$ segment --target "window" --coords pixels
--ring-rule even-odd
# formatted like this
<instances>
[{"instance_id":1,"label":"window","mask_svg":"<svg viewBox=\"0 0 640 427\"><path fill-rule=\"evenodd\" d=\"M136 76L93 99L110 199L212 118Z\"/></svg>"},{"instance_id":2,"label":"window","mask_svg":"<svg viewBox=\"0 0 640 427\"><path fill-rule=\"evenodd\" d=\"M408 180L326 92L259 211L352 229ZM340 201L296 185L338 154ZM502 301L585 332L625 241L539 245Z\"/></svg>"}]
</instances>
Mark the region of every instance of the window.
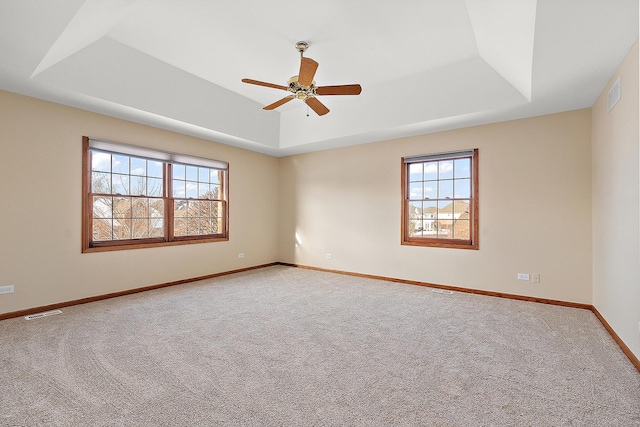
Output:
<instances>
[{"instance_id":1,"label":"window","mask_svg":"<svg viewBox=\"0 0 640 427\"><path fill-rule=\"evenodd\" d=\"M228 240L228 163L219 161L182 155L83 137L83 252L112 250Z\"/></svg>"},{"instance_id":2,"label":"window","mask_svg":"<svg viewBox=\"0 0 640 427\"><path fill-rule=\"evenodd\" d=\"M465 151L408 157L402 158L402 245L408 245L472 249L478 249L478 149Z\"/></svg>"}]
</instances>

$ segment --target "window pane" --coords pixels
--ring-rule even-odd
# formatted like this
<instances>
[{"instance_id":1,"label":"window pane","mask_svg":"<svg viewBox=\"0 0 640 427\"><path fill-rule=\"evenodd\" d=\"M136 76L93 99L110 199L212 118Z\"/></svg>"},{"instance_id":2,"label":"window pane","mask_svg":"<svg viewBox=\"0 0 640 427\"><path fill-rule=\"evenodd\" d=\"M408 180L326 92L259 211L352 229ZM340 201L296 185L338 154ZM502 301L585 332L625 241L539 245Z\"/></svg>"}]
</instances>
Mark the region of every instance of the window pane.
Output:
<instances>
[{"instance_id":1,"label":"window pane","mask_svg":"<svg viewBox=\"0 0 640 427\"><path fill-rule=\"evenodd\" d=\"M222 220L219 218L214 217L210 219L210 227L209 234L217 234L220 232L221 228L218 223Z\"/></svg>"},{"instance_id":2,"label":"window pane","mask_svg":"<svg viewBox=\"0 0 640 427\"><path fill-rule=\"evenodd\" d=\"M186 197L186 185L185 181L177 180L173 180L173 197L183 198Z\"/></svg>"},{"instance_id":3,"label":"window pane","mask_svg":"<svg viewBox=\"0 0 640 427\"><path fill-rule=\"evenodd\" d=\"M186 197L189 198L197 198L198 196L198 187L197 182L193 182L187 181L186 184Z\"/></svg>"},{"instance_id":4,"label":"window pane","mask_svg":"<svg viewBox=\"0 0 640 427\"><path fill-rule=\"evenodd\" d=\"M136 176L134 175L130 177L131 190L130 194L135 195L146 195L147 189L147 182L145 176Z\"/></svg>"},{"instance_id":5,"label":"window pane","mask_svg":"<svg viewBox=\"0 0 640 427\"><path fill-rule=\"evenodd\" d=\"M200 203L200 215L205 218L208 218L217 217L217 206L216 202L207 201L203 201L201 202Z\"/></svg>"},{"instance_id":6,"label":"window pane","mask_svg":"<svg viewBox=\"0 0 640 427\"><path fill-rule=\"evenodd\" d=\"M122 240L131 239L131 219L113 219L113 240Z\"/></svg>"},{"instance_id":7,"label":"window pane","mask_svg":"<svg viewBox=\"0 0 640 427\"><path fill-rule=\"evenodd\" d=\"M454 202L454 206L453 210L455 219L464 217L468 219L469 217L469 210L470 206L469 201L463 201L459 200Z\"/></svg>"},{"instance_id":8,"label":"window pane","mask_svg":"<svg viewBox=\"0 0 640 427\"><path fill-rule=\"evenodd\" d=\"M147 218L149 215L148 199L138 199L132 199L132 218Z\"/></svg>"},{"instance_id":9,"label":"window pane","mask_svg":"<svg viewBox=\"0 0 640 427\"><path fill-rule=\"evenodd\" d=\"M408 206L408 233L410 237L422 237L422 229L423 207L422 209L423 202L419 201L410 202Z\"/></svg>"},{"instance_id":10,"label":"window pane","mask_svg":"<svg viewBox=\"0 0 640 427\"><path fill-rule=\"evenodd\" d=\"M439 181L439 185L438 198L441 199L453 198L453 181L451 180L446 180L442 181Z\"/></svg>"},{"instance_id":11,"label":"window pane","mask_svg":"<svg viewBox=\"0 0 640 427\"><path fill-rule=\"evenodd\" d=\"M410 183L409 188L409 199L415 200L419 200L423 199L423 193L422 191L423 187L423 183L421 182L418 182L414 183Z\"/></svg>"},{"instance_id":12,"label":"window pane","mask_svg":"<svg viewBox=\"0 0 640 427\"><path fill-rule=\"evenodd\" d=\"M184 180L186 176L185 173L185 165L173 164L172 167L173 178L178 179L182 179Z\"/></svg>"},{"instance_id":13,"label":"window pane","mask_svg":"<svg viewBox=\"0 0 640 427\"><path fill-rule=\"evenodd\" d=\"M470 237L470 221L465 219L459 219L454 223L453 238L458 239L468 240Z\"/></svg>"},{"instance_id":14,"label":"window pane","mask_svg":"<svg viewBox=\"0 0 640 427\"><path fill-rule=\"evenodd\" d=\"M424 182L424 198L427 199L431 199L433 200L438 198L438 182L436 181L426 181L428 182Z\"/></svg>"},{"instance_id":15,"label":"window pane","mask_svg":"<svg viewBox=\"0 0 640 427\"><path fill-rule=\"evenodd\" d=\"M112 219L93 219L93 224L92 235L94 241L108 241L113 239L112 232Z\"/></svg>"},{"instance_id":16,"label":"window pane","mask_svg":"<svg viewBox=\"0 0 640 427\"><path fill-rule=\"evenodd\" d=\"M470 178L470 158L464 158L462 159L456 159L454 162L454 166L455 178Z\"/></svg>"},{"instance_id":17,"label":"window pane","mask_svg":"<svg viewBox=\"0 0 640 427\"><path fill-rule=\"evenodd\" d=\"M162 219L164 216L164 200L162 199L150 199L149 204L149 217L153 218Z\"/></svg>"},{"instance_id":18,"label":"window pane","mask_svg":"<svg viewBox=\"0 0 640 427\"><path fill-rule=\"evenodd\" d=\"M197 170L199 170L199 176L198 180L199 182L208 183L209 181L209 174L210 170L209 168L205 168L201 167Z\"/></svg>"},{"instance_id":19,"label":"window pane","mask_svg":"<svg viewBox=\"0 0 640 427\"><path fill-rule=\"evenodd\" d=\"M436 201L426 201L423 205L423 215L425 219L432 219L437 217L437 210L438 210Z\"/></svg>"},{"instance_id":20,"label":"window pane","mask_svg":"<svg viewBox=\"0 0 640 427\"><path fill-rule=\"evenodd\" d=\"M136 158L131 157L131 175L144 176L146 176L147 172L146 163L148 162L144 159Z\"/></svg>"},{"instance_id":21,"label":"window pane","mask_svg":"<svg viewBox=\"0 0 640 427\"><path fill-rule=\"evenodd\" d=\"M214 228L213 232L217 234L220 234L224 232L223 223L223 218L219 217L214 223Z\"/></svg>"},{"instance_id":22,"label":"window pane","mask_svg":"<svg viewBox=\"0 0 640 427\"><path fill-rule=\"evenodd\" d=\"M408 216L410 220L421 220L423 215L422 202L418 202L414 201L415 202L410 202L409 205Z\"/></svg>"},{"instance_id":23,"label":"window pane","mask_svg":"<svg viewBox=\"0 0 640 427\"><path fill-rule=\"evenodd\" d=\"M163 163L161 162L153 161L149 160L147 163L148 172L148 176L158 178L162 178L163 176L163 167L162 169Z\"/></svg>"},{"instance_id":24,"label":"window pane","mask_svg":"<svg viewBox=\"0 0 640 427\"><path fill-rule=\"evenodd\" d=\"M450 239L452 234L451 232L452 222L448 220L438 220L437 223L437 229L433 236L434 237L441 239Z\"/></svg>"},{"instance_id":25,"label":"window pane","mask_svg":"<svg viewBox=\"0 0 640 427\"><path fill-rule=\"evenodd\" d=\"M223 203L221 202L211 202L211 217L214 218L222 219L223 215ZM216 232L218 231L217 229Z\"/></svg>"},{"instance_id":26,"label":"window pane","mask_svg":"<svg viewBox=\"0 0 640 427\"><path fill-rule=\"evenodd\" d=\"M210 195L210 189L209 184L205 183L198 183L198 198L211 198Z\"/></svg>"},{"instance_id":27,"label":"window pane","mask_svg":"<svg viewBox=\"0 0 640 427\"><path fill-rule=\"evenodd\" d=\"M441 179L448 179L453 178L453 161L451 160L447 160L445 161L439 161L439 173L438 178Z\"/></svg>"},{"instance_id":28,"label":"window pane","mask_svg":"<svg viewBox=\"0 0 640 427\"><path fill-rule=\"evenodd\" d=\"M111 193L111 175L108 173L96 172L92 172L92 187L91 192L96 193Z\"/></svg>"},{"instance_id":29,"label":"window pane","mask_svg":"<svg viewBox=\"0 0 640 427\"><path fill-rule=\"evenodd\" d=\"M450 238L452 221L453 216L452 212L453 208L453 203L450 201L439 201L438 204L437 220L436 225L437 233L435 233L434 237L447 239Z\"/></svg>"},{"instance_id":30,"label":"window pane","mask_svg":"<svg viewBox=\"0 0 640 427\"><path fill-rule=\"evenodd\" d=\"M454 194L455 198L470 198L471 190L471 183L470 179L455 179L454 182Z\"/></svg>"},{"instance_id":31,"label":"window pane","mask_svg":"<svg viewBox=\"0 0 640 427\"><path fill-rule=\"evenodd\" d=\"M193 218L189 217L187 219L187 235L191 236L194 235L198 235L198 222L197 218Z\"/></svg>"},{"instance_id":32,"label":"window pane","mask_svg":"<svg viewBox=\"0 0 640 427\"><path fill-rule=\"evenodd\" d=\"M210 190L211 188L211 199L220 199L222 195L221 196L220 190L220 186L218 185L211 185Z\"/></svg>"},{"instance_id":33,"label":"window pane","mask_svg":"<svg viewBox=\"0 0 640 427\"><path fill-rule=\"evenodd\" d=\"M112 157L112 172L115 173L125 174L129 174L129 157L121 155L114 154Z\"/></svg>"},{"instance_id":34,"label":"window pane","mask_svg":"<svg viewBox=\"0 0 640 427\"><path fill-rule=\"evenodd\" d=\"M210 183L220 183L220 178L221 172L217 170L213 169L211 169L210 172Z\"/></svg>"},{"instance_id":35,"label":"window pane","mask_svg":"<svg viewBox=\"0 0 640 427\"><path fill-rule=\"evenodd\" d=\"M174 236L186 236L186 215L188 202L183 200L174 201Z\"/></svg>"},{"instance_id":36,"label":"window pane","mask_svg":"<svg viewBox=\"0 0 640 427\"><path fill-rule=\"evenodd\" d=\"M438 163L436 162L428 162L424 164L424 180L437 180L438 178Z\"/></svg>"},{"instance_id":37,"label":"window pane","mask_svg":"<svg viewBox=\"0 0 640 427\"><path fill-rule=\"evenodd\" d=\"M443 201L439 201L438 204L438 213L437 215L439 219L451 219L453 215L453 203L454 202L445 200Z\"/></svg>"},{"instance_id":38,"label":"window pane","mask_svg":"<svg viewBox=\"0 0 640 427\"><path fill-rule=\"evenodd\" d=\"M153 196L163 196L162 179L160 178L147 178L147 184L146 195Z\"/></svg>"},{"instance_id":39,"label":"window pane","mask_svg":"<svg viewBox=\"0 0 640 427\"><path fill-rule=\"evenodd\" d=\"M425 237L433 237L437 232L437 202L433 201L429 201L424 203L423 207L423 223L422 221L423 235Z\"/></svg>"},{"instance_id":40,"label":"window pane","mask_svg":"<svg viewBox=\"0 0 640 427\"><path fill-rule=\"evenodd\" d=\"M423 172L423 164L421 163L412 163L414 164L409 164L409 179L411 182L420 181L422 180Z\"/></svg>"},{"instance_id":41,"label":"window pane","mask_svg":"<svg viewBox=\"0 0 640 427\"><path fill-rule=\"evenodd\" d=\"M92 152L92 170L94 171L111 172L111 155L107 153L97 152Z\"/></svg>"},{"instance_id":42,"label":"window pane","mask_svg":"<svg viewBox=\"0 0 640 427\"><path fill-rule=\"evenodd\" d=\"M177 216L174 220L174 235L178 237L182 237L187 235L186 232L186 219L184 218L177 218Z\"/></svg>"},{"instance_id":43,"label":"window pane","mask_svg":"<svg viewBox=\"0 0 640 427\"><path fill-rule=\"evenodd\" d=\"M132 219L132 239L149 238L149 226L148 228L149 223L147 218L141 218L137 219Z\"/></svg>"},{"instance_id":44,"label":"window pane","mask_svg":"<svg viewBox=\"0 0 640 427\"><path fill-rule=\"evenodd\" d=\"M131 218L131 198L114 197L113 200L112 210L112 214L114 218Z\"/></svg>"},{"instance_id":45,"label":"window pane","mask_svg":"<svg viewBox=\"0 0 640 427\"><path fill-rule=\"evenodd\" d=\"M164 237L164 222L162 218L151 218L150 220L150 224L149 237L152 238Z\"/></svg>"},{"instance_id":46,"label":"window pane","mask_svg":"<svg viewBox=\"0 0 640 427\"><path fill-rule=\"evenodd\" d=\"M108 197L94 196L93 199L93 218L112 218L112 198Z\"/></svg>"},{"instance_id":47,"label":"window pane","mask_svg":"<svg viewBox=\"0 0 640 427\"><path fill-rule=\"evenodd\" d=\"M189 200L187 206L187 217L190 218L194 218L200 216L200 211L199 206L200 202L199 201L195 201Z\"/></svg>"},{"instance_id":48,"label":"window pane","mask_svg":"<svg viewBox=\"0 0 640 427\"><path fill-rule=\"evenodd\" d=\"M420 220L410 220L409 223L409 227L408 231L410 237L422 237L422 233L421 222Z\"/></svg>"},{"instance_id":49,"label":"window pane","mask_svg":"<svg viewBox=\"0 0 640 427\"><path fill-rule=\"evenodd\" d=\"M112 174L112 193L115 194L127 195L131 193L129 193L129 175Z\"/></svg>"},{"instance_id":50,"label":"window pane","mask_svg":"<svg viewBox=\"0 0 640 427\"><path fill-rule=\"evenodd\" d=\"M192 181L197 181L198 179L198 168L194 166L186 166L186 179Z\"/></svg>"}]
</instances>

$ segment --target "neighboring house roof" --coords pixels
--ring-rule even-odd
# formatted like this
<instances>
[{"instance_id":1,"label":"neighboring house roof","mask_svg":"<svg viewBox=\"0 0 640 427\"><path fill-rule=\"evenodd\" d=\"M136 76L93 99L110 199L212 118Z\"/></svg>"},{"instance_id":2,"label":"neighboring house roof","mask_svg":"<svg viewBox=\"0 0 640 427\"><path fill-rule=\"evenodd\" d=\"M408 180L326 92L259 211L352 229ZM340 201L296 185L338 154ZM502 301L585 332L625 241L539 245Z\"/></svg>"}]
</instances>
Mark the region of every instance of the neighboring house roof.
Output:
<instances>
[{"instance_id":1,"label":"neighboring house roof","mask_svg":"<svg viewBox=\"0 0 640 427\"><path fill-rule=\"evenodd\" d=\"M461 214L468 211L469 205L469 203L461 201L455 201L445 206L438 211L439 213L448 214L455 213L459 213Z\"/></svg>"}]
</instances>

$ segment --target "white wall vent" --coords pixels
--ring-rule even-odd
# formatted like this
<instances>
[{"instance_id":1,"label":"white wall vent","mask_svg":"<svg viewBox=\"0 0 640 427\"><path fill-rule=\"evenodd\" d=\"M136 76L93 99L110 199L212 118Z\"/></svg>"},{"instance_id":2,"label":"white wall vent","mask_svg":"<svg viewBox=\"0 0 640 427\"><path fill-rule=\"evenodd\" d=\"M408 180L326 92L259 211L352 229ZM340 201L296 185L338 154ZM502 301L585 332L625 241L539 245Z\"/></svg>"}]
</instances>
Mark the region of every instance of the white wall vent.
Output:
<instances>
[{"instance_id":1,"label":"white wall vent","mask_svg":"<svg viewBox=\"0 0 640 427\"><path fill-rule=\"evenodd\" d=\"M610 89L608 93L608 112L611 111L616 104L620 99L621 98L620 77L618 77Z\"/></svg>"},{"instance_id":2,"label":"white wall vent","mask_svg":"<svg viewBox=\"0 0 640 427\"><path fill-rule=\"evenodd\" d=\"M442 294L453 294L453 291L441 289L432 289L432 292Z\"/></svg>"},{"instance_id":3,"label":"white wall vent","mask_svg":"<svg viewBox=\"0 0 640 427\"><path fill-rule=\"evenodd\" d=\"M23 318L27 320L32 320L44 317L58 314L62 314L62 310L52 310L50 311L44 312L26 316Z\"/></svg>"}]
</instances>

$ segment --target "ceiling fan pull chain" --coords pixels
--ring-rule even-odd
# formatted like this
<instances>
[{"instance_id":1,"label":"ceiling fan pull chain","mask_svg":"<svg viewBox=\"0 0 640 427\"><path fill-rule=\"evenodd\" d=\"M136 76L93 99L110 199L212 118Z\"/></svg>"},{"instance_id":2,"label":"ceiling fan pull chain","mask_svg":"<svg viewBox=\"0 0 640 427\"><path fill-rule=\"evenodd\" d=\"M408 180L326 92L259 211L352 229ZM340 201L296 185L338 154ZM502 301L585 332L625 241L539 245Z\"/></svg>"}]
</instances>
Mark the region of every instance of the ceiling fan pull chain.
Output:
<instances>
[{"instance_id":1,"label":"ceiling fan pull chain","mask_svg":"<svg viewBox=\"0 0 640 427\"><path fill-rule=\"evenodd\" d=\"M306 116L309 117L309 107L307 103L306 107L307 111Z\"/></svg>"}]
</instances>

